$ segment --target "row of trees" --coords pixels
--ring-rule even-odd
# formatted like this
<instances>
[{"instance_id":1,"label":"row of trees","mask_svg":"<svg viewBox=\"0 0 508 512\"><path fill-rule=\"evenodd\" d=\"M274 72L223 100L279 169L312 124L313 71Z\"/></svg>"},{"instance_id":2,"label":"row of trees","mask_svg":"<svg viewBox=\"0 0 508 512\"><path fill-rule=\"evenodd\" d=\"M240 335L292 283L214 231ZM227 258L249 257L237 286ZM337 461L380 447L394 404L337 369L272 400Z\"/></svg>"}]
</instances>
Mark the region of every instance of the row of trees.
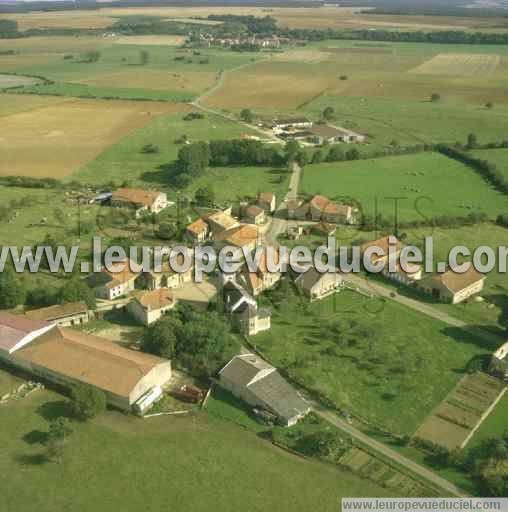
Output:
<instances>
[{"instance_id":1,"label":"row of trees","mask_svg":"<svg viewBox=\"0 0 508 512\"><path fill-rule=\"evenodd\" d=\"M95 296L93 290L82 280L76 277L68 279L63 286L55 288L49 287L41 283L35 288L27 289L24 278L7 265L0 274L0 309L10 309L23 304L36 307L43 307L59 303L84 302L91 308L95 308Z\"/></svg>"},{"instance_id":2,"label":"row of trees","mask_svg":"<svg viewBox=\"0 0 508 512\"><path fill-rule=\"evenodd\" d=\"M240 344L236 336L232 333L230 325L226 320L215 311L199 312L189 306L181 305L170 315L165 316L151 326L146 330L142 340L142 350L175 361L177 365L197 377L209 377L215 374L223 364L230 360L240 350Z\"/></svg>"},{"instance_id":3,"label":"row of trees","mask_svg":"<svg viewBox=\"0 0 508 512\"><path fill-rule=\"evenodd\" d=\"M436 150L445 155L469 166L479 173L497 189L504 193L508 193L508 182L502 173L497 169L495 165L485 160L479 159L459 148L443 144L437 144ZM471 144L471 139L468 143Z\"/></svg>"}]
</instances>

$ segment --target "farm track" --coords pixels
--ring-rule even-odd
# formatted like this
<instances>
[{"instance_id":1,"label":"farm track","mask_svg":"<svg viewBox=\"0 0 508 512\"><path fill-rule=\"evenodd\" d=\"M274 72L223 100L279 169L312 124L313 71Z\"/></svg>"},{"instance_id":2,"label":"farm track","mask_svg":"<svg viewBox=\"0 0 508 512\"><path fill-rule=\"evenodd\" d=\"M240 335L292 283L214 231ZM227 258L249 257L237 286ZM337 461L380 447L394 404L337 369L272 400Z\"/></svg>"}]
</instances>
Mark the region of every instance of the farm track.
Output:
<instances>
[{"instance_id":1,"label":"farm track","mask_svg":"<svg viewBox=\"0 0 508 512\"><path fill-rule=\"evenodd\" d=\"M366 445L376 452L392 460L396 463L404 467L416 475L431 483L452 496L465 497L467 493L445 479L437 475L432 471L416 463L397 452L370 437L338 417L336 413L317 402L310 400L311 405L316 414L339 429Z\"/></svg>"}]
</instances>

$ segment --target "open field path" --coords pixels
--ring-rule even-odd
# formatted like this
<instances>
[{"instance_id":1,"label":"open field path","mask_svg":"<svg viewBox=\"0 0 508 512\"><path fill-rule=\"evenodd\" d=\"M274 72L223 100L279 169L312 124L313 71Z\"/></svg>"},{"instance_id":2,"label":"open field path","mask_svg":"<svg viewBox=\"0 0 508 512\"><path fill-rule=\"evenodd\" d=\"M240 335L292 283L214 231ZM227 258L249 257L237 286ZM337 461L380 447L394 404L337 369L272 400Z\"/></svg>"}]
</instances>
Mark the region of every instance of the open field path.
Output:
<instances>
[{"instance_id":1,"label":"open field path","mask_svg":"<svg viewBox=\"0 0 508 512\"><path fill-rule=\"evenodd\" d=\"M414 462L392 449L370 437L338 417L336 413L317 402L312 400L308 400L315 413L325 420L344 432L350 435L373 450L392 460L427 481L431 483L441 490L452 496L456 496L463 497L468 495L465 492L447 480L439 476L432 471Z\"/></svg>"}]
</instances>

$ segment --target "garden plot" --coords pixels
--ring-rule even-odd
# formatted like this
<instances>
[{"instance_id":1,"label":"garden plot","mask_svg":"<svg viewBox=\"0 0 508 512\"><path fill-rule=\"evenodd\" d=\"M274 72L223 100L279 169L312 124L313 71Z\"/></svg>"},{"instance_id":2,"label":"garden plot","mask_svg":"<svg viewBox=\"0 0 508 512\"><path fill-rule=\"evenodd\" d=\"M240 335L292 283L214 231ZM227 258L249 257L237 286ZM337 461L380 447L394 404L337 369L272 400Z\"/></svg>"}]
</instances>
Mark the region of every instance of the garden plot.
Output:
<instances>
[{"instance_id":1,"label":"garden plot","mask_svg":"<svg viewBox=\"0 0 508 512\"><path fill-rule=\"evenodd\" d=\"M434 411L416 431L415 436L440 445L451 450L462 446L472 432L484 419L490 407L494 404L505 387L502 382L483 373L477 373L473 375L468 375L463 378L452 392Z\"/></svg>"},{"instance_id":2,"label":"garden plot","mask_svg":"<svg viewBox=\"0 0 508 512\"><path fill-rule=\"evenodd\" d=\"M500 61L500 56L493 54L465 54L446 53L439 54L415 68L408 73L417 74L443 75L460 76L487 76L493 73L496 69Z\"/></svg>"}]
</instances>

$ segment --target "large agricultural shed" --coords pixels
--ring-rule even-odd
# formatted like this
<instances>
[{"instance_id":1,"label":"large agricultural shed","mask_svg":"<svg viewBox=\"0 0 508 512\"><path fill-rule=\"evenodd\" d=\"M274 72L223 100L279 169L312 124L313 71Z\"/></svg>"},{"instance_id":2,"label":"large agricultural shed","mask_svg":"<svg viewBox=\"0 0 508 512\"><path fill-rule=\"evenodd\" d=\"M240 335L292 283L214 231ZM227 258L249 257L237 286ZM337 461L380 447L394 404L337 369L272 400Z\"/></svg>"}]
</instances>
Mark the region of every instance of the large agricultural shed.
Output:
<instances>
[{"instance_id":1,"label":"large agricultural shed","mask_svg":"<svg viewBox=\"0 0 508 512\"><path fill-rule=\"evenodd\" d=\"M121 347L107 340L78 331L53 325L40 321L33 321L19 316L0 312L0 359L15 367L52 382L66 387L79 383L89 384L104 392L109 403L116 407L127 410L148 391L156 386L163 386L171 379L171 362L167 360Z\"/></svg>"}]
</instances>

